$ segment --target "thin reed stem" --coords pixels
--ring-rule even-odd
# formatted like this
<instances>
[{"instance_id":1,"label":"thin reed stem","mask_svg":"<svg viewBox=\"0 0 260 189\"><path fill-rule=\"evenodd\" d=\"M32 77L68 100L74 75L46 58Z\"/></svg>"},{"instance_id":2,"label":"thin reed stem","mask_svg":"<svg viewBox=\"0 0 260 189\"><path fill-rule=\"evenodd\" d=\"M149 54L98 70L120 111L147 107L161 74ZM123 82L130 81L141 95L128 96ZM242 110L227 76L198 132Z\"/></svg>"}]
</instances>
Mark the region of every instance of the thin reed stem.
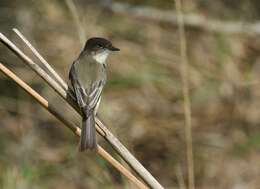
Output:
<instances>
[{"instance_id":1,"label":"thin reed stem","mask_svg":"<svg viewBox=\"0 0 260 189\"><path fill-rule=\"evenodd\" d=\"M42 106L47 110L59 120L75 134L79 137L81 133L81 129L74 124L65 117L64 118L63 114L59 113L57 109L53 106L44 98L27 84L12 72L1 63L0 64L0 68L1 72L11 79L19 86L31 96ZM97 153L105 159L111 164L120 172L124 175L130 180L137 186L142 189L146 189L149 187L147 187L140 181L130 172L125 168L116 160L99 145L98 145L97 149Z\"/></svg>"},{"instance_id":2,"label":"thin reed stem","mask_svg":"<svg viewBox=\"0 0 260 189\"><path fill-rule=\"evenodd\" d=\"M186 147L188 175L189 187L189 189L195 189L194 172L193 151L192 139L192 135L191 114L191 107L189 89L189 76L188 78L189 72L188 74L189 69L187 53L187 50L184 24L182 11L182 7L181 0L175 0L176 9L178 17L178 28L180 39L180 54L182 63L181 66L182 91L183 95L184 102L185 124L185 129Z\"/></svg>"},{"instance_id":3,"label":"thin reed stem","mask_svg":"<svg viewBox=\"0 0 260 189\"><path fill-rule=\"evenodd\" d=\"M156 189L163 189L163 188L159 182L152 176L150 172L146 170L143 166L128 150L107 128L96 116L96 126L98 133L106 139L112 146L115 150L125 161L143 180L149 187ZM60 84L53 79L39 66L35 63L18 48L7 38L2 34L0 32L0 41L5 45L13 52L26 64L30 66L30 68L52 87L57 93L71 105L74 109L80 113L73 94L72 94L70 90L64 90L60 85Z\"/></svg>"},{"instance_id":4,"label":"thin reed stem","mask_svg":"<svg viewBox=\"0 0 260 189\"><path fill-rule=\"evenodd\" d=\"M53 76L59 83L63 88L63 89L67 90L68 89L66 83L64 81L57 72L54 71L54 70L40 54L33 46L22 34L18 29L14 28L13 29L13 30L27 46L33 53L43 64L50 72Z\"/></svg>"},{"instance_id":5,"label":"thin reed stem","mask_svg":"<svg viewBox=\"0 0 260 189\"><path fill-rule=\"evenodd\" d=\"M81 23L77 8L76 7L75 2L74 4L73 0L67 0L65 1L71 13L76 26L78 32L79 40L82 46L83 46L86 40L85 35L85 31L83 26L82 28L82 24L84 23Z\"/></svg>"}]
</instances>

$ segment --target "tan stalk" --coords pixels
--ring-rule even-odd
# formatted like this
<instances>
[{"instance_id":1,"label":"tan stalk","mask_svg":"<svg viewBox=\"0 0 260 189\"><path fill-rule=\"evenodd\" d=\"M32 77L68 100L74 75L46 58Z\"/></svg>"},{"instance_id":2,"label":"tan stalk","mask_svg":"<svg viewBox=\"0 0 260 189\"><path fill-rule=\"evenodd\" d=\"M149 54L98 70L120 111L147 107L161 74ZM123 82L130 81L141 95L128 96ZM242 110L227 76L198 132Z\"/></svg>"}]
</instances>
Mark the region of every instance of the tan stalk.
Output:
<instances>
[{"instance_id":1,"label":"tan stalk","mask_svg":"<svg viewBox=\"0 0 260 189\"><path fill-rule=\"evenodd\" d=\"M152 176L150 172L146 170L143 166L128 150L109 130L96 116L96 126L98 133L106 139L112 146L116 151L126 162L143 180L146 184L152 188L157 189L163 189L160 183ZM21 59L25 64L29 65L32 70L37 74L45 81L64 99L79 113L80 113L74 97L70 90L64 90L62 86L46 73L40 66L35 63L26 55L14 44L0 32L0 41L5 45Z\"/></svg>"},{"instance_id":2,"label":"tan stalk","mask_svg":"<svg viewBox=\"0 0 260 189\"><path fill-rule=\"evenodd\" d=\"M75 134L80 137L81 129L74 124L65 117L55 109L56 108L49 103L49 102L33 89L7 68L1 63L0 64L0 69L5 75L11 79L31 96L42 106L47 110L59 120ZM129 171L124 167L107 152L99 145L98 145L97 149L97 153L105 159L111 164L120 172L124 175L130 180L137 186L142 189L146 189L149 187L147 187L140 181Z\"/></svg>"},{"instance_id":3,"label":"tan stalk","mask_svg":"<svg viewBox=\"0 0 260 189\"><path fill-rule=\"evenodd\" d=\"M181 66L182 91L183 95L184 103L185 125L186 150L187 158L188 177L189 185L189 189L193 189L195 188L194 175L194 169L193 154L192 135L191 114L191 107L189 91L189 76L188 78L189 72L189 67L188 63L187 50L185 33L183 17L181 0L175 0L176 9L177 13L179 37L180 37L180 54L182 63Z\"/></svg>"}]
</instances>

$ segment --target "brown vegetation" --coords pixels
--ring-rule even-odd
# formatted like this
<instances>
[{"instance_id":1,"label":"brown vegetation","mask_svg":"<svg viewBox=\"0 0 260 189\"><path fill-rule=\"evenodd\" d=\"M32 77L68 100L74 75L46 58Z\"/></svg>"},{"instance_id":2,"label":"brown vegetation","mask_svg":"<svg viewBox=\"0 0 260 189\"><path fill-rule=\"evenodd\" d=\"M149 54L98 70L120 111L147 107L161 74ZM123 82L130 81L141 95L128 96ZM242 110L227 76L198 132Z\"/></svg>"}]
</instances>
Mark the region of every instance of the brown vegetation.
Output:
<instances>
[{"instance_id":1,"label":"brown vegetation","mask_svg":"<svg viewBox=\"0 0 260 189\"><path fill-rule=\"evenodd\" d=\"M179 188L183 180L187 184L187 172L182 87L180 71L179 36L176 27L167 23L138 18L125 14L117 14L80 1L75 1L85 30L86 37L95 36L103 36L109 38L122 49L120 53L109 57L109 82L105 88L99 114L102 119L121 140L166 188ZM259 187L260 163L259 157L260 137L259 131L260 117L259 89L260 49L259 36L248 36L243 34L229 35L190 28L186 32L186 36L189 65L189 76L193 134L193 141L195 184L198 188L255 188ZM101 159L90 153L86 155L77 153L77 141L70 133L55 126L61 124L41 108L28 96L0 73L0 126L0 188L118 188L127 187L131 188L131 184L122 177L109 165ZM27 36L50 63L58 63L53 65L66 80L69 67L81 49L77 31L72 15L63 1L31 1L22 2L0 1L0 15L1 31L20 44L10 31L15 25ZM218 2L204 1L186 1L183 6L186 12L198 13L217 19L238 19L250 22L259 19L258 2L245 3L238 0L236 5L230 5L223 0ZM63 103L38 77L22 64L2 45L0 45L0 61L5 63L27 82L60 108ZM79 124L79 118L69 107L64 106L64 115ZM167 8L167 3L161 5L152 1L155 8ZM110 149L100 137L100 144ZM169 9L174 9L174 4Z\"/></svg>"}]
</instances>

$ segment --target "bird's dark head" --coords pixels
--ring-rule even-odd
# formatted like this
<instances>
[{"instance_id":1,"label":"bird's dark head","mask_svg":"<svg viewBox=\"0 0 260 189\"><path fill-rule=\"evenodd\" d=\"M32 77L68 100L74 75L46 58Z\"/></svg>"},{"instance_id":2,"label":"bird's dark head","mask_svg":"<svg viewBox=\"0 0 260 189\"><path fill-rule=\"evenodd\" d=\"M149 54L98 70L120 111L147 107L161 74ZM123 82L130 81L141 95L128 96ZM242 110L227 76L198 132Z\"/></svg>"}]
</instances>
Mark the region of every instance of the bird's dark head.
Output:
<instances>
[{"instance_id":1,"label":"bird's dark head","mask_svg":"<svg viewBox=\"0 0 260 189\"><path fill-rule=\"evenodd\" d=\"M84 48L84 52L88 52L88 54L90 54L94 60L99 63L104 64L107 58L111 51L119 51L120 49L113 46L111 42L109 40L102 38L97 37L93 37L93 38L88 39L86 43Z\"/></svg>"},{"instance_id":2,"label":"bird's dark head","mask_svg":"<svg viewBox=\"0 0 260 189\"><path fill-rule=\"evenodd\" d=\"M105 50L114 51L119 51L120 49L113 46L111 42L108 40L104 38L98 37L95 37L88 39L85 45L84 50L86 50L92 52L101 52Z\"/></svg>"}]
</instances>

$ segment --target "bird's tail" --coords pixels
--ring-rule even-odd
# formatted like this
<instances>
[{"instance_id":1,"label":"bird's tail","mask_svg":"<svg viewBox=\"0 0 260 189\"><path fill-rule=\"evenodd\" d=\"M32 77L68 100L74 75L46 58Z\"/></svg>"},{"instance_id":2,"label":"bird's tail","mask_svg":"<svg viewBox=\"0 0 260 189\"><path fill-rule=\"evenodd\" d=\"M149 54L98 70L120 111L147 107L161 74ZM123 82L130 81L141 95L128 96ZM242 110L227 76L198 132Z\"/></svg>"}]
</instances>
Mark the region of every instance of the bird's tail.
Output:
<instances>
[{"instance_id":1,"label":"bird's tail","mask_svg":"<svg viewBox=\"0 0 260 189\"><path fill-rule=\"evenodd\" d=\"M92 150L96 148L97 147L95 127L95 118L94 111L92 110L87 110L87 111L83 113L86 115L83 115L82 123L82 127L80 141L79 151L84 151L88 149Z\"/></svg>"}]
</instances>

